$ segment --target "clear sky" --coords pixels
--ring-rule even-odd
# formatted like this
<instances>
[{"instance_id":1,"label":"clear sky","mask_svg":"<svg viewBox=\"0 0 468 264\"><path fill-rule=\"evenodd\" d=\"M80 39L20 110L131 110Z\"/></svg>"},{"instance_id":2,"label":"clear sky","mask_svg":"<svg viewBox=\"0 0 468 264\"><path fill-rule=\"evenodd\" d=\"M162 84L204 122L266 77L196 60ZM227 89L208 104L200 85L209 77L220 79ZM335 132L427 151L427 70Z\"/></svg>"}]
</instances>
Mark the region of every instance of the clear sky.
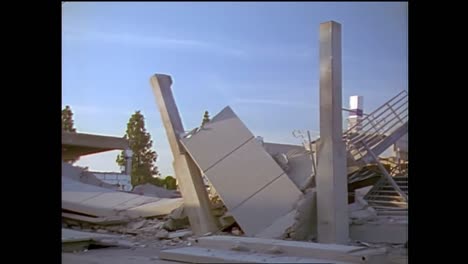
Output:
<instances>
[{"instance_id":1,"label":"clear sky","mask_svg":"<svg viewBox=\"0 0 468 264\"><path fill-rule=\"evenodd\" d=\"M156 2L81 2L66 2L62 7L62 106L70 105L74 114L75 126L79 132L123 136L130 116L137 110L141 110L159 156L157 163L163 175L173 174L172 157L149 81L152 74L159 73L170 74L173 79L173 91L186 131L200 125L205 109L213 116L229 104L256 136L263 136L265 141L300 144L300 140L291 136L294 129L309 129L316 135L319 127L318 97L319 93L318 44L319 24L331 20L342 23L342 58L343 106L347 108L350 95L364 95L364 112L370 112L408 86L407 62L408 58L408 8L406 2L358 2L352 3L326 2L207 2L203 3L189 2L160 3ZM77 163L99 171L119 171L115 161L118 150L83 158Z\"/></svg>"}]
</instances>

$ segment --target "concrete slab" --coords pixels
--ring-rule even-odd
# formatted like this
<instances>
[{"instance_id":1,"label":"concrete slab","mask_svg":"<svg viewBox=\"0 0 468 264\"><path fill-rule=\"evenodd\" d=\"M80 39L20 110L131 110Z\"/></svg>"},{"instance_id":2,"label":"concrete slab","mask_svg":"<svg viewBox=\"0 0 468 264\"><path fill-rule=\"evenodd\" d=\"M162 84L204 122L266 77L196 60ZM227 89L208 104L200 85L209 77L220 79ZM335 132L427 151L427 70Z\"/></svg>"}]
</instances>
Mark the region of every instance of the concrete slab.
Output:
<instances>
[{"instance_id":1,"label":"concrete slab","mask_svg":"<svg viewBox=\"0 0 468 264\"><path fill-rule=\"evenodd\" d=\"M326 262L322 259L287 256L283 256L245 252L232 251L193 247L187 247L181 248L160 251L160 258L174 261L178 261L192 263L331 263L342 264L348 262L332 262L328 261Z\"/></svg>"},{"instance_id":2,"label":"concrete slab","mask_svg":"<svg viewBox=\"0 0 468 264\"><path fill-rule=\"evenodd\" d=\"M158 201L150 203L145 204L140 206L125 210L123 214L133 218L143 217L158 216L167 215L171 213L175 209L179 207L184 204L183 199L181 198L169 199L165 199L165 198Z\"/></svg>"},{"instance_id":3,"label":"concrete slab","mask_svg":"<svg viewBox=\"0 0 468 264\"><path fill-rule=\"evenodd\" d=\"M282 239L287 229L293 226L295 222L295 217L297 212L296 210L292 210L292 211L283 216L276 220L268 227L263 230L259 233L255 235L255 237L264 238Z\"/></svg>"},{"instance_id":4,"label":"concrete slab","mask_svg":"<svg viewBox=\"0 0 468 264\"><path fill-rule=\"evenodd\" d=\"M107 208L113 208L125 202L130 201L136 198L134 194L130 194L122 192L111 192L107 193L103 193L97 196L91 198L84 201L81 201L80 204L87 205L91 205L96 207Z\"/></svg>"},{"instance_id":5,"label":"concrete slab","mask_svg":"<svg viewBox=\"0 0 468 264\"><path fill-rule=\"evenodd\" d=\"M118 211L140 206L148 203L155 202L160 200L160 198L151 197L138 195L137 196L130 200L128 200L113 207L112 206L113 209Z\"/></svg>"},{"instance_id":6,"label":"concrete slab","mask_svg":"<svg viewBox=\"0 0 468 264\"><path fill-rule=\"evenodd\" d=\"M239 206L231 212L234 217L246 235L253 236L269 226L277 219L291 211L296 203L299 199L302 193L297 188L291 180L284 174L283 174Z\"/></svg>"},{"instance_id":7,"label":"concrete slab","mask_svg":"<svg viewBox=\"0 0 468 264\"><path fill-rule=\"evenodd\" d=\"M382 223L380 224L366 223L361 225L350 225L350 238L354 240L373 243L388 243L403 244L407 242L408 238L408 223Z\"/></svg>"},{"instance_id":8,"label":"concrete slab","mask_svg":"<svg viewBox=\"0 0 468 264\"><path fill-rule=\"evenodd\" d=\"M85 232L62 228L62 243L67 242L71 242L86 241L99 239L110 238L119 239L120 237L116 235L103 234L99 233Z\"/></svg>"},{"instance_id":9,"label":"concrete slab","mask_svg":"<svg viewBox=\"0 0 468 264\"><path fill-rule=\"evenodd\" d=\"M266 152L263 146L255 140L254 136L230 108L226 107L208 123L198 132L181 140L192 158L203 171L220 196L226 206L232 213L237 222L247 235L254 235L270 225L278 218L292 210L301 193L270 155Z\"/></svg>"},{"instance_id":10,"label":"concrete slab","mask_svg":"<svg viewBox=\"0 0 468 264\"><path fill-rule=\"evenodd\" d=\"M201 170L205 171L218 162L227 155L254 137L254 136L232 110L230 107L225 107L220 113L213 117L211 121L206 124L202 130L188 138L182 138L181 141Z\"/></svg>"},{"instance_id":11,"label":"concrete slab","mask_svg":"<svg viewBox=\"0 0 468 264\"><path fill-rule=\"evenodd\" d=\"M268 153L263 150L261 146L252 137L248 142L228 156L206 171L205 174L220 195L224 203L229 210L233 210L243 202L252 196L262 188L270 183L283 173L282 169L278 166Z\"/></svg>"},{"instance_id":12,"label":"concrete slab","mask_svg":"<svg viewBox=\"0 0 468 264\"><path fill-rule=\"evenodd\" d=\"M228 250L237 245L259 253L266 253L271 252L273 248L282 255L286 255L307 258L317 258L325 260L324 263L330 263L330 261L343 261L353 263L385 263L381 261L387 256L381 250L375 249L370 250L365 247L352 246L332 244L322 244L309 242L289 241L274 239L270 239L247 237L217 236L199 238L194 245L198 247L224 250Z\"/></svg>"},{"instance_id":13,"label":"concrete slab","mask_svg":"<svg viewBox=\"0 0 468 264\"><path fill-rule=\"evenodd\" d=\"M110 190L96 186L86 184L62 176L62 209L70 211L89 215L90 216L104 217L113 216L144 217L164 215L168 214L183 203L182 198L170 199L163 199L152 197L145 197L140 195Z\"/></svg>"}]
</instances>

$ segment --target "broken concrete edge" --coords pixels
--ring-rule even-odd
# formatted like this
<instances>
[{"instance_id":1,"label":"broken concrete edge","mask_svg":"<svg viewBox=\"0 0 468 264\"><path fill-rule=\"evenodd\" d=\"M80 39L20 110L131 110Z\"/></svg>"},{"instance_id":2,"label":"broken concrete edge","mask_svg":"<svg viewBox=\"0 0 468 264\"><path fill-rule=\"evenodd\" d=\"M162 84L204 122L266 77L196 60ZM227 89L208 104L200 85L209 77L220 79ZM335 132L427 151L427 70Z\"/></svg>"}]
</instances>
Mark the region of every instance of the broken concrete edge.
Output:
<instances>
[{"instance_id":1,"label":"broken concrete edge","mask_svg":"<svg viewBox=\"0 0 468 264\"><path fill-rule=\"evenodd\" d=\"M263 254L251 252L234 251L226 250L192 247L186 247L180 248L166 250L162 250L159 255L160 259L193 263L326 263L324 259L311 258L292 256L286 256L271 254ZM335 261L334 264L350 264L350 262Z\"/></svg>"},{"instance_id":2,"label":"broken concrete edge","mask_svg":"<svg viewBox=\"0 0 468 264\"><path fill-rule=\"evenodd\" d=\"M345 261L356 263L366 262L373 263L379 263L385 255L385 250L379 249L371 249L360 246L355 246L331 244L324 244L308 242L293 241L289 241L274 239L269 239L245 237L214 236L198 238L194 246L213 249L234 250L237 248L245 248L252 252L270 254L273 252L280 252L285 255L300 257L310 257L330 260Z\"/></svg>"}]
</instances>

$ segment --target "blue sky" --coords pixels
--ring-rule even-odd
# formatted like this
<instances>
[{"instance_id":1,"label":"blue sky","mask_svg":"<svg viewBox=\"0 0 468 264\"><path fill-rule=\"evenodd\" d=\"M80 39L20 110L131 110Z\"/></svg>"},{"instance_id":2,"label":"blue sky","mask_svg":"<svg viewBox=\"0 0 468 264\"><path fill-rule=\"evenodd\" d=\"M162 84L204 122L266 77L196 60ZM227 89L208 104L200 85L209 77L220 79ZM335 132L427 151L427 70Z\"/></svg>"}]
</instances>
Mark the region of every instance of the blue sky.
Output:
<instances>
[{"instance_id":1,"label":"blue sky","mask_svg":"<svg viewBox=\"0 0 468 264\"><path fill-rule=\"evenodd\" d=\"M62 106L70 105L74 113L75 126L79 132L124 136L129 117L137 110L141 110L159 156L157 163L163 175L172 174L172 157L149 81L153 73L166 73L173 77L173 91L186 131L200 125L205 109L214 115L229 104L255 135L264 137L265 141L300 144L300 140L291 136L294 129L309 129L316 134L319 126L318 98L319 94L318 45L319 24L331 20L342 23L342 56L343 104L347 108L350 95L364 95L364 112L370 112L408 86L407 62L408 58L408 8L405 2L357 2L353 3L325 2L213 2L209 3L183 2L113 2L66 2L62 7ZM78 163L100 171L118 171L115 161L118 150L82 158Z\"/></svg>"}]
</instances>

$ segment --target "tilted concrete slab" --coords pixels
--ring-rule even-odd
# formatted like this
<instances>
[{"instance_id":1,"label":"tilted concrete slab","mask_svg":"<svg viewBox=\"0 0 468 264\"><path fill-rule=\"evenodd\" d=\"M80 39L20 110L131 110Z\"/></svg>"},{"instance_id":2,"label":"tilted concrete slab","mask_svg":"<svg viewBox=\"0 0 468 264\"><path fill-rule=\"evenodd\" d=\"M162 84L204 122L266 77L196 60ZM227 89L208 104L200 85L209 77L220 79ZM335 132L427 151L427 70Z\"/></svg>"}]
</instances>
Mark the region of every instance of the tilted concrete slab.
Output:
<instances>
[{"instance_id":1,"label":"tilted concrete slab","mask_svg":"<svg viewBox=\"0 0 468 264\"><path fill-rule=\"evenodd\" d=\"M302 194L297 188L292 181L288 178L286 174L283 174L270 184L266 186L253 196L232 211L232 214L246 235L253 236L268 227L279 218L285 215L292 210Z\"/></svg>"},{"instance_id":2,"label":"tilted concrete slab","mask_svg":"<svg viewBox=\"0 0 468 264\"><path fill-rule=\"evenodd\" d=\"M182 198L170 199L162 199L154 197L146 197L135 194L115 191L100 187L82 183L66 177L62 177L62 209L91 216L103 217L116 216L120 216L132 218L165 215L169 214L173 210L182 205Z\"/></svg>"},{"instance_id":3,"label":"tilted concrete slab","mask_svg":"<svg viewBox=\"0 0 468 264\"><path fill-rule=\"evenodd\" d=\"M233 210L238 206L256 193L262 188L270 183L284 173L279 166L276 165L269 154L261 150L261 146L252 137L248 142L217 163L205 172L205 174L215 188L217 192L221 194L221 198L228 209Z\"/></svg>"},{"instance_id":4,"label":"tilted concrete slab","mask_svg":"<svg viewBox=\"0 0 468 264\"><path fill-rule=\"evenodd\" d=\"M274 221L271 225L264 229L259 233L256 234L255 237L264 238L269 238L280 239L284 237L285 231L289 228L293 226L296 221L295 219L297 212L296 210L295 210L290 211L290 212Z\"/></svg>"},{"instance_id":5,"label":"tilted concrete slab","mask_svg":"<svg viewBox=\"0 0 468 264\"><path fill-rule=\"evenodd\" d=\"M181 142L190 153L202 171L205 171L211 167L236 149L241 146L254 137L254 136L243 123L235 114L230 107L226 107L219 113L213 117L211 121L204 125L202 130L188 138L182 138Z\"/></svg>"},{"instance_id":6,"label":"tilted concrete slab","mask_svg":"<svg viewBox=\"0 0 468 264\"><path fill-rule=\"evenodd\" d=\"M236 115L230 107L226 107L200 130L181 140L191 157L203 171L220 196L224 203L243 230L248 235L254 235L272 224L275 220L291 211L301 193L270 155L266 152L262 145L255 141L254 136Z\"/></svg>"}]
</instances>

